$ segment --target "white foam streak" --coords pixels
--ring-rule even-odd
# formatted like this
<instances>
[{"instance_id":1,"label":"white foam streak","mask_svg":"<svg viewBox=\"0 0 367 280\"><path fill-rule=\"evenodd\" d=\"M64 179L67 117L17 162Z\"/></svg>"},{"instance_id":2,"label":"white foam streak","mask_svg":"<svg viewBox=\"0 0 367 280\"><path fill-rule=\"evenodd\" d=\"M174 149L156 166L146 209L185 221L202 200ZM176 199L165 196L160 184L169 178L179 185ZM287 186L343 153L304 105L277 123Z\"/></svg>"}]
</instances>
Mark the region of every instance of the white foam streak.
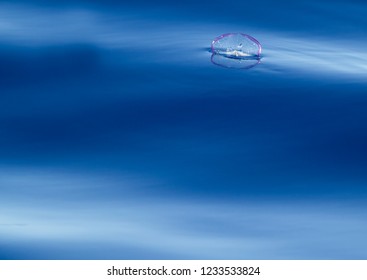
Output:
<instances>
[{"instance_id":1,"label":"white foam streak","mask_svg":"<svg viewBox=\"0 0 367 280\"><path fill-rule=\"evenodd\" d=\"M151 17L147 14L141 14L128 11L116 13L104 11L103 13L86 9L66 9L60 10L1 4L0 9L0 39L3 44L12 44L36 47L59 44L92 44L100 48L107 49L123 50L130 49L140 52L157 54L160 63L174 63L178 66L185 63L191 55L195 60L210 60L210 54L199 56L195 52L205 52L204 49L209 47L213 38L224 32L240 28L235 26L225 26L202 22L198 23L178 22L158 20ZM356 75L364 77L367 73L367 54L365 50L355 45L351 49L349 41L337 41L323 40L319 38L298 38L271 33L260 30L252 29L264 48L262 63L268 72L273 69L296 70L311 74L341 74ZM201 61L197 61L197 65L203 65ZM156 59L152 55L152 60Z\"/></svg>"}]
</instances>

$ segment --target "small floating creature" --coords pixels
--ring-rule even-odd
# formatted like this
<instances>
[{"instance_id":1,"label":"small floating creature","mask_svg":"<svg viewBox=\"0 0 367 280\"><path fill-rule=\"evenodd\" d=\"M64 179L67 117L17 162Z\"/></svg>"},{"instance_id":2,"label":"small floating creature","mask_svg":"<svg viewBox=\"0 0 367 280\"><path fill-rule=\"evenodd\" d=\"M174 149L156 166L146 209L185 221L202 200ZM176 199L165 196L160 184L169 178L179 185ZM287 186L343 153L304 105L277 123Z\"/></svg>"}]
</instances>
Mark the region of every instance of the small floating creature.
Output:
<instances>
[{"instance_id":1,"label":"small floating creature","mask_svg":"<svg viewBox=\"0 0 367 280\"><path fill-rule=\"evenodd\" d=\"M241 33L226 33L214 39L211 45L211 50L213 54L222 55L229 58L240 59L247 59L252 58L257 59L261 56L262 47L260 43L256 39L249 35Z\"/></svg>"}]
</instances>

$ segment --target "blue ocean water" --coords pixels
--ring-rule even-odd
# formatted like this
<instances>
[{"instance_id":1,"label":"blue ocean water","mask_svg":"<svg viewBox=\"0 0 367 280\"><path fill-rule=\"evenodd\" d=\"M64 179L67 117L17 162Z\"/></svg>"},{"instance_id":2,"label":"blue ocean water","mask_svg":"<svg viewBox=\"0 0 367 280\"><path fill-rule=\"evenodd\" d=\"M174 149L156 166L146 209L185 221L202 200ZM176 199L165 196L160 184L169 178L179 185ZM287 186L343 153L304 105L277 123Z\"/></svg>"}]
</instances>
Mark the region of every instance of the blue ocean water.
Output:
<instances>
[{"instance_id":1,"label":"blue ocean water","mask_svg":"<svg viewBox=\"0 0 367 280\"><path fill-rule=\"evenodd\" d=\"M190 0L180 3L163 0L153 1L139 0L132 3L117 1L33 1L6 1L0 4L0 259L367 259L367 253L367 27L367 4L362 1L288 1L219 1L203 2ZM215 37L228 32L244 32L262 42L263 53L260 62L239 67L237 61L211 58L210 44Z\"/></svg>"}]
</instances>

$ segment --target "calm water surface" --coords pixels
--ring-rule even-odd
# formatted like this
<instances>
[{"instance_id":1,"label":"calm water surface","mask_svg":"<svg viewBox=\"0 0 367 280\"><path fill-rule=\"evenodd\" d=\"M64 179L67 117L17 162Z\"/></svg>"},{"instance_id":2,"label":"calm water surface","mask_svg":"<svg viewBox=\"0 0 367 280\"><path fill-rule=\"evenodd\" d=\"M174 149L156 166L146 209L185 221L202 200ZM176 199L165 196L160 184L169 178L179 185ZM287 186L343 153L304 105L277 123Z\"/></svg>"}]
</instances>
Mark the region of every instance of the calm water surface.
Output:
<instances>
[{"instance_id":1,"label":"calm water surface","mask_svg":"<svg viewBox=\"0 0 367 280\"><path fill-rule=\"evenodd\" d=\"M65 1L51 5L46 1L14 1L0 4L0 259L367 259L367 75L366 4L361 1L263 1L261 5L244 1L214 1L210 3L191 1L176 5L162 0L153 3L141 0L131 4L114 1ZM245 32L262 42L263 54L259 63L239 65L237 61L213 58L209 51L211 40L226 32Z\"/></svg>"}]
</instances>

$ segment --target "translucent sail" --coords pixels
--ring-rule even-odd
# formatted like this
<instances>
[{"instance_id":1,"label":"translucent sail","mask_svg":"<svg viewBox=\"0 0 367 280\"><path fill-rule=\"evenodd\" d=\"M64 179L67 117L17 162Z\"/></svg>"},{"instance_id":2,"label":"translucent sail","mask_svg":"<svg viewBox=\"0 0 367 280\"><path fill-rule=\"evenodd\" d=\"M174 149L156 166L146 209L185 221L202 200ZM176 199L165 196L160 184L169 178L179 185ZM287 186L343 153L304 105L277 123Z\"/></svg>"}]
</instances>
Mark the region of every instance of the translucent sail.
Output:
<instances>
[{"instance_id":1,"label":"translucent sail","mask_svg":"<svg viewBox=\"0 0 367 280\"><path fill-rule=\"evenodd\" d=\"M212 54L216 54L231 58L243 59L252 58L257 58L260 56L262 47L260 43L256 39L249 35L241 33L228 33L220 36L214 39L211 45Z\"/></svg>"}]
</instances>

